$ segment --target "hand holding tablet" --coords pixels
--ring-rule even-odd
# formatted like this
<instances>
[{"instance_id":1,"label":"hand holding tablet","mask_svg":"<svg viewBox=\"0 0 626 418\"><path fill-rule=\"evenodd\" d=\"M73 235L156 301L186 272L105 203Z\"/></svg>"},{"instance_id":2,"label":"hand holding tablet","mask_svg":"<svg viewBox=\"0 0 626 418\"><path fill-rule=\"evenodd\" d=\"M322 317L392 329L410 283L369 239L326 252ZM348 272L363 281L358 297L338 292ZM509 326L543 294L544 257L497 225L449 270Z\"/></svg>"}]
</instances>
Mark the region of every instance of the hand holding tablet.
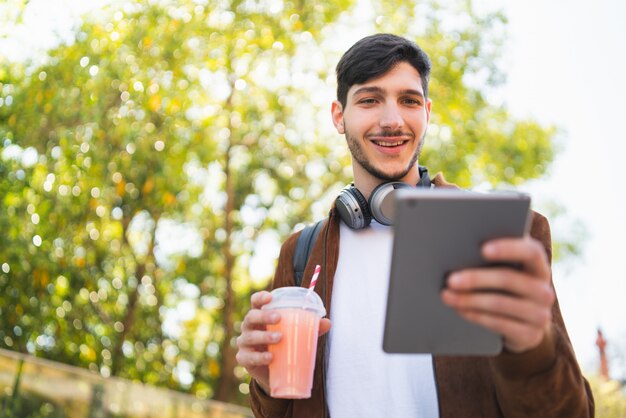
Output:
<instances>
[{"instance_id":1,"label":"hand holding tablet","mask_svg":"<svg viewBox=\"0 0 626 418\"><path fill-rule=\"evenodd\" d=\"M485 269L468 269L453 273L449 278L446 288L442 293L442 300L448 306L456 310L459 315L470 322L480 325L503 336L504 347L511 352L523 352L533 348L540 344L549 330L552 317L552 307L556 297L550 281L550 269L545 250L539 242L529 237L521 239L502 239L491 241L483 247L482 253L486 260L497 262L501 260L517 260L518 268L514 269L504 267Z\"/></svg>"},{"instance_id":2,"label":"hand holding tablet","mask_svg":"<svg viewBox=\"0 0 626 418\"><path fill-rule=\"evenodd\" d=\"M492 193L486 194L455 190L429 190L407 189L398 191L396 198L394 242L383 347L385 351L392 353L425 353L459 355L474 355L497 354L504 346L513 351L526 349L538 344L549 321L549 306L553 300L553 293L549 285L549 268L541 245L530 238L524 238L529 216L530 197L516 193ZM484 243L499 238L514 238L494 241L493 245L482 248ZM524 271L506 267L507 262L515 264ZM533 280L529 285L522 278Z\"/></svg>"}]
</instances>

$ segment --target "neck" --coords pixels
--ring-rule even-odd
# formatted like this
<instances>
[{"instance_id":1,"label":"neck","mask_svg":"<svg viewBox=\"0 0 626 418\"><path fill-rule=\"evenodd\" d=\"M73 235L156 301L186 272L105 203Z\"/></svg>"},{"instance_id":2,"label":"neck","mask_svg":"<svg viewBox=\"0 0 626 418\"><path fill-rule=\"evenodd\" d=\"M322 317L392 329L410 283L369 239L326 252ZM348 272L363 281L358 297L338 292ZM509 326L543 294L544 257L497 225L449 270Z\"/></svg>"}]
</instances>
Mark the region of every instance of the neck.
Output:
<instances>
[{"instance_id":1,"label":"neck","mask_svg":"<svg viewBox=\"0 0 626 418\"><path fill-rule=\"evenodd\" d=\"M357 189L361 192L366 199L369 199L372 192L378 185L391 181L397 181L406 183L410 185L416 185L420 179L419 171L417 162L406 175L401 178L390 180L383 180L372 175L360 166L353 163L354 184Z\"/></svg>"}]
</instances>

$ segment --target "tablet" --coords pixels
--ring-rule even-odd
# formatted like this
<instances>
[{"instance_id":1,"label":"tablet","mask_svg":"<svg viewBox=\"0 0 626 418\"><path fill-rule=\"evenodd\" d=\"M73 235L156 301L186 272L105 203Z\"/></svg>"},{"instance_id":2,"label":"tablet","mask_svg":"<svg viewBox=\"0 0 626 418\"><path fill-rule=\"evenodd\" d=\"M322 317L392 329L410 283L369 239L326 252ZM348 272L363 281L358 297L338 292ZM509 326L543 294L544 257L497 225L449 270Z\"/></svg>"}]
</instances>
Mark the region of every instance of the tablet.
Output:
<instances>
[{"instance_id":1,"label":"tablet","mask_svg":"<svg viewBox=\"0 0 626 418\"><path fill-rule=\"evenodd\" d=\"M383 344L384 351L390 353L430 353L440 355L495 355L502 350L502 339L500 335L463 319L452 309L442 303L440 293L450 272L470 267L487 266L480 253L481 244L491 239L503 237L521 237L527 232L529 220L530 197L526 194L505 192L491 193L482 193L451 189L426 189L408 188L398 190L395 199L394 236Z\"/></svg>"}]
</instances>

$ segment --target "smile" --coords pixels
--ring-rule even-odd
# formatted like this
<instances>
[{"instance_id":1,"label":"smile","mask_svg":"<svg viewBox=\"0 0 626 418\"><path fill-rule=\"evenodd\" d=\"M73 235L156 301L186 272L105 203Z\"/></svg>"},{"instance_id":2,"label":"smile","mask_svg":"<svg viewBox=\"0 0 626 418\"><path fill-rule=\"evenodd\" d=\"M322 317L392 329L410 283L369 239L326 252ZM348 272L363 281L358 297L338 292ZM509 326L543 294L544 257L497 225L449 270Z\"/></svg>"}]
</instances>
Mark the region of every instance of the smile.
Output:
<instances>
[{"instance_id":1,"label":"smile","mask_svg":"<svg viewBox=\"0 0 626 418\"><path fill-rule=\"evenodd\" d=\"M397 141L393 142L383 141L371 141L375 144L379 146L386 147L392 147L399 146L403 144L408 141Z\"/></svg>"}]
</instances>

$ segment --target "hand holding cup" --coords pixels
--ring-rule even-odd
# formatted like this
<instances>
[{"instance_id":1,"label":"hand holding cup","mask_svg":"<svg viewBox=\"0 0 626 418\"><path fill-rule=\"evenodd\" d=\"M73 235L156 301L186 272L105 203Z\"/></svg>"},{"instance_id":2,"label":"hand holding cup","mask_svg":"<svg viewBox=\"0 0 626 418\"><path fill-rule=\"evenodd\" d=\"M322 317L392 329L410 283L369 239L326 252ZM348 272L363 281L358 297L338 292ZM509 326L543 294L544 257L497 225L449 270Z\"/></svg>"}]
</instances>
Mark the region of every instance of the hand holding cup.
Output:
<instances>
[{"instance_id":1,"label":"hand holding cup","mask_svg":"<svg viewBox=\"0 0 626 418\"><path fill-rule=\"evenodd\" d=\"M237 339L238 351L236 355L237 362L247 370L250 375L266 393L270 394L270 377L269 366L275 356L271 353L268 347L281 341L283 334L279 331L270 331L267 327L277 324L281 321L281 309L261 309L272 301L272 296L267 290L252 294L251 299L251 308L244 318L241 329L241 334ZM325 334L330 328L330 321L326 318L322 318L319 322L319 336Z\"/></svg>"}]
</instances>

